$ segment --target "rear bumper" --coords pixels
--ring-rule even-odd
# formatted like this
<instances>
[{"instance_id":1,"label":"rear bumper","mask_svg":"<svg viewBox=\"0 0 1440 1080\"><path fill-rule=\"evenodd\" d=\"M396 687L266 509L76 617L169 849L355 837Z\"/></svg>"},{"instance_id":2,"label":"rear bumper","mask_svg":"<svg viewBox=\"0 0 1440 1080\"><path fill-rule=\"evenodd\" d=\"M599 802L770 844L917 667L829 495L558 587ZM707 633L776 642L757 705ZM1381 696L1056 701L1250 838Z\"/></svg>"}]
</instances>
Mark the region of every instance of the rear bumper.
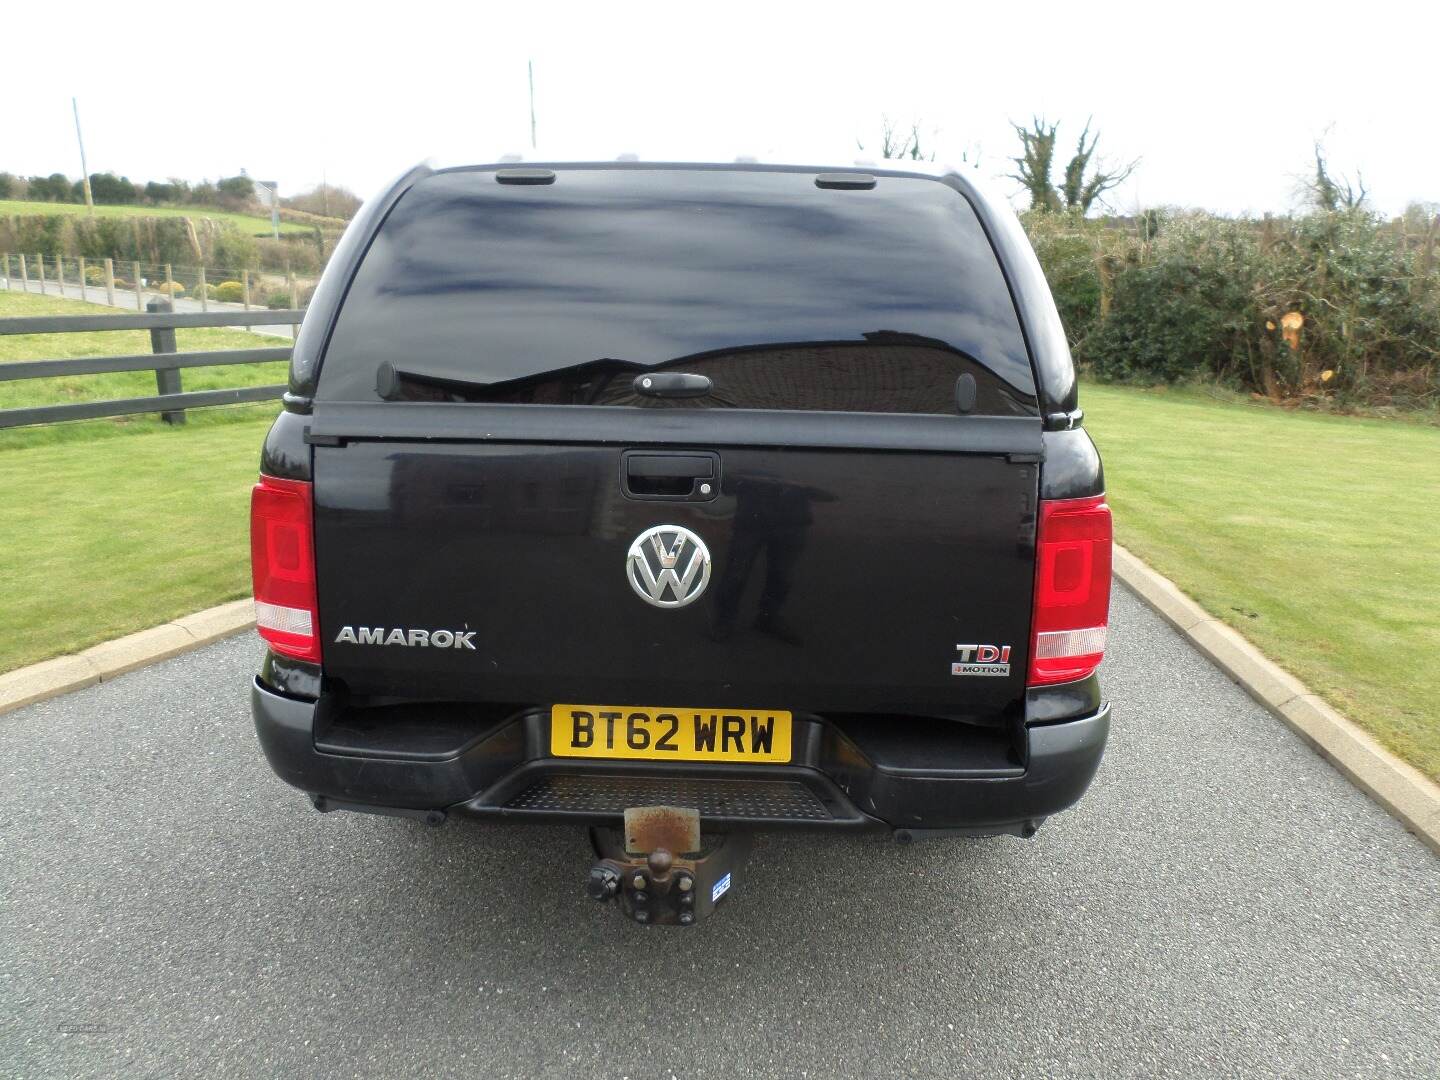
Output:
<instances>
[{"instance_id":1,"label":"rear bumper","mask_svg":"<svg viewBox=\"0 0 1440 1080\"><path fill-rule=\"evenodd\" d=\"M319 809L343 808L405 813L438 821L444 814L505 821L567 821L595 825L619 825L627 805L695 805L705 826L762 829L894 829L902 840L934 831L982 834L1032 832L1043 819L1074 804L1089 786L1103 754L1109 731L1109 704L1081 718L1033 726L1011 734L936 721L929 728L892 731L882 724L842 717L795 717L795 762L789 766L597 762L548 757L548 716L533 710L479 719L460 707L370 710L363 717L345 713L330 699L313 702L278 694L257 679L252 688L252 708L261 748L279 777L310 795Z\"/></svg>"}]
</instances>

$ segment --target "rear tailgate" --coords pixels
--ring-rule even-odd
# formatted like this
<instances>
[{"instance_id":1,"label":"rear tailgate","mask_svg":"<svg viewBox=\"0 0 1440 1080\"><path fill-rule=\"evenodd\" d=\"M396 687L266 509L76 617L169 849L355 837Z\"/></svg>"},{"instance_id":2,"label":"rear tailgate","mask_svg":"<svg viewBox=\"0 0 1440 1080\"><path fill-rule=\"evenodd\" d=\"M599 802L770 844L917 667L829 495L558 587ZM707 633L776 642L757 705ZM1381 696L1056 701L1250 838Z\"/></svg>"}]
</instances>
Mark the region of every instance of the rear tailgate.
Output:
<instances>
[{"instance_id":1,"label":"rear tailgate","mask_svg":"<svg viewBox=\"0 0 1440 1080\"><path fill-rule=\"evenodd\" d=\"M766 425L789 446L693 441L702 430L737 426L716 413L699 414L682 449L719 458L718 497L704 501L645 500L622 492L622 455L633 447L668 448L644 437L649 418L606 409L606 427L633 422L636 442L542 443L475 438L406 440L395 421L407 412L432 433L453 410L457 427L494 428L485 406L394 405L318 411L315 431L357 431L389 420L390 438L353 439L314 450L316 545L326 674L358 693L528 703L563 701L998 715L1022 705L1032 588L1040 422L1017 419L948 420L923 449L801 445L808 426L784 415L748 414L745 437L758 442ZM712 558L711 574L698 599L679 607L654 607L632 587L628 570L630 546L645 531L660 524L684 527L703 540ZM857 417L846 441L828 424L818 442L894 442L892 418ZM1003 651L989 670L952 666L991 655L959 649L982 644ZM908 419L916 443L934 420Z\"/></svg>"}]
</instances>

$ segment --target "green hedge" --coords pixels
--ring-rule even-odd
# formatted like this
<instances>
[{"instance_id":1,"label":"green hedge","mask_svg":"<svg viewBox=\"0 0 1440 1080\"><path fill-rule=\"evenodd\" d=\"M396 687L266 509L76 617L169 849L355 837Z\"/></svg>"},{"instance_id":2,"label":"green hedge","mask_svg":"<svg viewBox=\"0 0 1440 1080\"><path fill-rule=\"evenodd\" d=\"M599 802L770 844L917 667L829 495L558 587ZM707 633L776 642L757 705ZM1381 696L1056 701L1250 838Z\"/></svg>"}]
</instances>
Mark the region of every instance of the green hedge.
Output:
<instances>
[{"instance_id":1,"label":"green hedge","mask_svg":"<svg viewBox=\"0 0 1440 1080\"><path fill-rule=\"evenodd\" d=\"M111 258L119 262L138 261L149 264L183 266L205 265L255 269L260 265L260 250L255 238L213 219L169 216L85 216L70 214L33 214L0 217L0 250L81 256L96 259ZM308 256L308 248L298 245Z\"/></svg>"},{"instance_id":2,"label":"green hedge","mask_svg":"<svg viewBox=\"0 0 1440 1080\"><path fill-rule=\"evenodd\" d=\"M175 268L204 266L314 276L324 267L324 256L333 251L339 233L286 232L281 240L254 237L221 221L205 217L153 216L85 216L73 214L0 215L0 251L35 253L97 259L112 258L118 265L135 261L154 266L169 264Z\"/></svg>"},{"instance_id":3,"label":"green hedge","mask_svg":"<svg viewBox=\"0 0 1440 1080\"><path fill-rule=\"evenodd\" d=\"M1418 212L1390 222L1360 210L1263 219L1227 219L1201 213L1148 214L1137 219L1098 221L1044 213L1027 214L1024 222L1051 284L1077 361L1097 378L1154 383L1198 379L1217 380L1276 399L1324 398L1351 404L1433 406L1440 401L1440 222ZM1297 341L1287 342L1281 320L1293 312L1304 318Z\"/></svg>"}]
</instances>

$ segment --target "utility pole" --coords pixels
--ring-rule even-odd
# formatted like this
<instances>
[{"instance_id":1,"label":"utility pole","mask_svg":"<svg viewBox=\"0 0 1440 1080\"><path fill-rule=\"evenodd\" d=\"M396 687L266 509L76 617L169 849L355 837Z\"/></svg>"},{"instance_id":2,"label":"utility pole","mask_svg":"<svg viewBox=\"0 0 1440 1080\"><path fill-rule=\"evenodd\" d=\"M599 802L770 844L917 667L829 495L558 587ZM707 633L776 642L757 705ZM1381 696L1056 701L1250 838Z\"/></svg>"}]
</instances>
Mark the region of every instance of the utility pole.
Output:
<instances>
[{"instance_id":1,"label":"utility pole","mask_svg":"<svg viewBox=\"0 0 1440 1080\"><path fill-rule=\"evenodd\" d=\"M534 97L533 60L527 61L529 80L529 90L530 120L532 151L536 149L536 123Z\"/></svg>"},{"instance_id":2,"label":"utility pole","mask_svg":"<svg viewBox=\"0 0 1440 1080\"><path fill-rule=\"evenodd\" d=\"M72 96L72 106L82 166L82 182L85 201L89 213L93 214L93 200L92 193L78 112L78 99Z\"/></svg>"}]
</instances>

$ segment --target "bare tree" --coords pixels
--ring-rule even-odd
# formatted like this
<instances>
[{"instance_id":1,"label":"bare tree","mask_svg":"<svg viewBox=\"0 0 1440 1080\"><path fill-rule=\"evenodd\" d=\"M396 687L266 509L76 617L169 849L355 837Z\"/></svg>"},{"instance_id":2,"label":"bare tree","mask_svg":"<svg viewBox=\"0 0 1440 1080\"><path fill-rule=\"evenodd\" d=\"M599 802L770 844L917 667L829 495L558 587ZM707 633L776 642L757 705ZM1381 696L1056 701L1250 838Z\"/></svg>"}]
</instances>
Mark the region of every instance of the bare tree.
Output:
<instances>
[{"instance_id":1,"label":"bare tree","mask_svg":"<svg viewBox=\"0 0 1440 1080\"><path fill-rule=\"evenodd\" d=\"M1099 201L1104 193L1120 185L1131 175L1138 164L1138 159L1120 167L1111 168L1094 156L1100 133L1091 133L1092 119L1088 119L1077 143L1076 151L1064 168L1062 186L1057 189L1052 181L1058 125L1048 123L1041 117L1033 117L1030 127L1013 124L1022 144L1022 155L1013 159L1019 171L1009 176L1022 184L1030 196L1030 208L1051 211L1072 210L1084 215Z\"/></svg>"},{"instance_id":2,"label":"bare tree","mask_svg":"<svg viewBox=\"0 0 1440 1080\"><path fill-rule=\"evenodd\" d=\"M282 199L282 203L285 207L327 217L336 217L348 220L354 216L361 204L361 199L348 189L341 186L322 183L303 193Z\"/></svg>"},{"instance_id":3,"label":"bare tree","mask_svg":"<svg viewBox=\"0 0 1440 1080\"><path fill-rule=\"evenodd\" d=\"M1090 168L1100 133L1089 135L1093 117L1088 119L1077 144L1076 152L1066 167L1062 190L1066 207L1073 210L1078 209L1083 217L1103 193L1116 187L1128 179L1138 164L1138 159L1111 171L1106 169L1103 162L1097 160L1087 180L1085 173Z\"/></svg>"},{"instance_id":4,"label":"bare tree","mask_svg":"<svg viewBox=\"0 0 1440 1080\"><path fill-rule=\"evenodd\" d=\"M880 145L880 154L883 159L902 159L934 162L937 156L933 150L927 152L922 146L918 122L910 125L909 131L902 136L888 117L882 117L882 129ZM947 158L947 163L970 166L979 169L983 150L981 144L977 142L962 150L957 163L953 158ZM857 147L863 153L867 152L864 143L857 139Z\"/></svg>"},{"instance_id":5,"label":"bare tree","mask_svg":"<svg viewBox=\"0 0 1440 1080\"><path fill-rule=\"evenodd\" d=\"M893 122L887 117L882 117L882 132L880 151L882 159L934 160L934 152L927 154L922 149L918 122L911 124L909 132L901 136ZM857 146L863 153L866 149L864 144L857 140Z\"/></svg>"},{"instance_id":6,"label":"bare tree","mask_svg":"<svg viewBox=\"0 0 1440 1080\"><path fill-rule=\"evenodd\" d=\"M1329 212L1358 209L1363 206L1368 195L1361 172L1357 170L1354 186L1344 174L1331 174L1323 143L1317 140L1314 145L1315 170L1313 178L1302 181L1302 190L1307 201L1318 210Z\"/></svg>"},{"instance_id":7,"label":"bare tree","mask_svg":"<svg viewBox=\"0 0 1440 1080\"><path fill-rule=\"evenodd\" d=\"M1008 175L1022 184L1030 195L1031 208L1050 211L1060 209L1060 201L1051 179L1058 124L1047 124L1042 117L1034 117L1030 128L1017 124L1012 124L1021 140L1022 155L1012 159L1020 171Z\"/></svg>"}]
</instances>

